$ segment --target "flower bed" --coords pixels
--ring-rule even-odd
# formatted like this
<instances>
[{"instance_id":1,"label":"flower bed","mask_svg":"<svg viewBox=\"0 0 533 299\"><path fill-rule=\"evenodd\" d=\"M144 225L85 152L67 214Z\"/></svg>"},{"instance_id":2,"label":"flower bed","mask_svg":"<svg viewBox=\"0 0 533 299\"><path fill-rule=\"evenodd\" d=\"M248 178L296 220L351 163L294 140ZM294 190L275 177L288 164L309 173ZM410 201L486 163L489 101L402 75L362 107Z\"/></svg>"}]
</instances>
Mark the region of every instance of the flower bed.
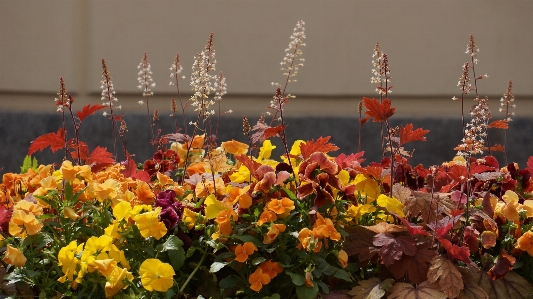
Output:
<instances>
[{"instance_id":1,"label":"flower bed","mask_svg":"<svg viewBox=\"0 0 533 299\"><path fill-rule=\"evenodd\" d=\"M209 298L407 298L527 298L533 292L533 199L533 156L522 169L512 162L502 167L491 152L504 151L507 144L487 146L488 129L508 129L514 107L511 81L501 103L504 119L492 121L487 98L479 98L475 73L477 48L471 35L467 49L470 58L460 79L461 103L474 90L476 103L468 123L463 122L464 137L453 160L429 168L408 164L413 153L403 147L410 142L425 141L428 131L409 124L393 129L388 122L395 112L390 99L390 65L387 57L376 44L372 82L376 85L379 98L363 98L359 106L359 134L368 120L381 124L383 161L364 163L364 153L332 154L339 149L326 137L287 144L283 110L291 96L284 91L303 65L304 23L299 21L282 63L286 84L274 84L277 88L271 103L272 115L263 115L253 128L245 117L242 125L248 144L233 140L216 143L217 121L213 105L219 104L226 90L224 75L210 75L216 69L212 34L203 52L196 56L191 79L194 95L187 101L171 101L177 131L165 135L157 128L158 112L151 114L148 103L154 86L146 52L139 66L139 82L146 107L154 157L138 165L126 148L127 125L119 114L111 77L104 59L102 63L102 105L89 105L73 113L74 99L68 94L62 77L56 105L64 120L71 118L75 132L67 132L65 121L59 130L39 137L30 146L29 155L50 147L52 151L65 151L61 164L40 165L28 155L19 173L4 173L1 188L0 225L3 249L2 292L14 296L49 298ZM79 137L83 120L101 109L110 120L115 147L112 151L98 146L91 150ZM179 53L171 67L171 76L179 94L180 68ZM278 159L272 159L272 138L280 138L285 154ZM187 125L184 111L189 104L199 115ZM178 118L181 111L184 125L180 129ZM122 153L117 153L117 145L122 145Z\"/></svg>"}]
</instances>

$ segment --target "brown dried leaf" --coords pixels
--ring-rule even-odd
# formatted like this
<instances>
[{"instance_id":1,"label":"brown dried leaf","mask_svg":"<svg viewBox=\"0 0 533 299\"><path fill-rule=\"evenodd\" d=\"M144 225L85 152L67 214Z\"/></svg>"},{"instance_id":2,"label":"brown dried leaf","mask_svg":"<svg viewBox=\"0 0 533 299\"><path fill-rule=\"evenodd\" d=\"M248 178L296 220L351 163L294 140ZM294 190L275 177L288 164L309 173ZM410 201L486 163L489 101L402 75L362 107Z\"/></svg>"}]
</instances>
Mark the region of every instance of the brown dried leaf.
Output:
<instances>
[{"instance_id":1,"label":"brown dried leaf","mask_svg":"<svg viewBox=\"0 0 533 299\"><path fill-rule=\"evenodd\" d=\"M387 233L380 233L375 235L373 239L373 245L377 246L381 246L379 254L383 262L386 266L389 266L401 259L402 255L413 256L416 252L416 247L415 242L411 236L402 236L396 237L391 234Z\"/></svg>"},{"instance_id":2,"label":"brown dried leaf","mask_svg":"<svg viewBox=\"0 0 533 299\"><path fill-rule=\"evenodd\" d=\"M461 272L463 272L463 276L466 281L475 285L479 285L488 294L490 299L520 299L533 298L533 285L515 272L511 271L501 279L493 280L488 276L486 272L479 270L474 270L470 271L466 270Z\"/></svg>"},{"instance_id":3,"label":"brown dried leaf","mask_svg":"<svg viewBox=\"0 0 533 299\"><path fill-rule=\"evenodd\" d=\"M422 192L414 191L411 196L402 201L404 205L404 212L409 214L412 218L413 217L421 216L425 223L429 223L434 221L436 217L437 207L437 203L440 197L436 194L433 194L433 199L431 194Z\"/></svg>"},{"instance_id":4,"label":"brown dried leaf","mask_svg":"<svg viewBox=\"0 0 533 299\"><path fill-rule=\"evenodd\" d=\"M343 248L346 252L348 256L359 255L359 261L369 260L378 253L379 249L373 245L373 238L375 233L361 226L351 226L344 229L349 235L345 238L345 242Z\"/></svg>"},{"instance_id":5,"label":"brown dried leaf","mask_svg":"<svg viewBox=\"0 0 533 299\"><path fill-rule=\"evenodd\" d=\"M389 269L393 276L398 280L406 276L412 284L419 284L427 279L427 274L431 261L438 253L433 249L431 244L427 243L424 243L417 246L417 253L413 256L403 255L401 259L393 264L393 266Z\"/></svg>"},{"instance_id":6,"label":"brown dried leaf","mask_svg":"<svg viewBox=\"0 0 533 299\"><path fill-rule=\"evenodd\" d=\"M413 285L407 283L397 282L389 291L392 293L386 299L446 299L447 297L444 293L440 291L437 283L432 284L427 281L424 281L415 288Z\"/></svg>"},{"instance_id":7,"label":"brown dried leaf","mask_svg":"<svg viewBox=\"0 0 533 299\"><path fill-rule=\"evenodd\" d=\"M406 231L405 227L399 225L395 225L384 222L381 222L377 224L372 226L366 226L365 228L372 231L376 233L392 233Z\"/></svg>"},{"instance_id":8,"label":"brown dried leaf","mask_svg":"<svg viewBox=\"0 0 533 299\"><path fill-rule=\"evenodd\" d=\"M379 299L383 297L388 290L393 286L394 280L392 279L387 279L382 282L378 278L374 277L367 280L358 281L359 285L353 288L348 294L353 296L352 299Z\"/></svg>"},{"instance_id":9,"label":"brown dried leaf","mask_svg":"<svg viewBox=\"0 0 533 299\"><path fill-rule=\"evenodd\" d=\"M463 279L465 284L464 288L456 299L488 299L489 297L486 291L475 283L472 278L474 278L471 274L469 269L465 267L458 267L458 269L463 275Z\"/></svg>"},{"instance_id":10,"label":"brown dried leaf","mask_svg":"<svg viewBox=\"0 0 533 299\"><path fill-rule=\"evenodd\" d=\"M428 271L427 277L429 282L433 283L437 281L439 282L440 288L443 291L451 298L456 298L464 287L462 276L452 261L444 256L438 255L431 261L431 265Z\"/></svg>"}]
</instances>

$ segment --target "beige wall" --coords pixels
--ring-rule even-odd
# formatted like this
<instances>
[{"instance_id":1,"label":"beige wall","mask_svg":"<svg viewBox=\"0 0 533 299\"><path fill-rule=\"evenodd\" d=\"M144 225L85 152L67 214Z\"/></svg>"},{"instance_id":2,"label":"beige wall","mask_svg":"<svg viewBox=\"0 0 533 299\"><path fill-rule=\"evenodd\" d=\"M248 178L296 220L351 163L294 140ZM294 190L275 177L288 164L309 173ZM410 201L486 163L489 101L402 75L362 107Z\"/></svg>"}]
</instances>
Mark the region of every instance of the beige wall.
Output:
<instances>
[{"instance_id":1,"label":"beige wall","mask_svg":"<svg viewBox=\"0 0 533 299\"><path fill-rule=\"evenodd\" d=\"M21 104L48 110L40 101L52 101L61 75L65 78L67 89L83 101L98 99L101 74L101 58L105 58L112 76L119 101L137 93L137 68L143 53L147 51L157 85L153 91L167 99L174 96L174 89L169 85L169 68L176 53L180 51L185 75L189 77L194 55L203 49L210 32L214 32L218 71L222 71L227 78L229 99L236 105L230 108L237 112L247 98L259 100L251 102L261 110L268 104L269 97L274 91L270 82L283 80L279 66L296 21L302 19L306 22L307 46L303 51L306 62L295 83L289 87L289 93L316 99L327 95L331 106L346 110L341 104L351 96L374 95L374 87L370 84L371 56L375 42L379 41L390 60L394 87L392 97L407 101L412 98L414 107L425 98L434 99L437 105L428 105L427 115L442 115L442 108L455 104L447 99L460 94L456 85L461 72L461 66L469 57L464 53L469 34L473 33L480 51L477 71L490 77L479 84L480 95L489 95L495 102L504 92L509 78L514 81L514 92L528 108L519 111L526 116L533 94L531 52L533 48L533 1L467 1L463 0L441 1L424 0L368 1L259 0L193 1L25 1L0 0L0 109L16 109ZM318 100L306 106L308 113L324 113L324 105ZM189 92L188 79L182 83L185 92ZM130 104L134 110L134 96Z\"/></svg>"}]
</instances>

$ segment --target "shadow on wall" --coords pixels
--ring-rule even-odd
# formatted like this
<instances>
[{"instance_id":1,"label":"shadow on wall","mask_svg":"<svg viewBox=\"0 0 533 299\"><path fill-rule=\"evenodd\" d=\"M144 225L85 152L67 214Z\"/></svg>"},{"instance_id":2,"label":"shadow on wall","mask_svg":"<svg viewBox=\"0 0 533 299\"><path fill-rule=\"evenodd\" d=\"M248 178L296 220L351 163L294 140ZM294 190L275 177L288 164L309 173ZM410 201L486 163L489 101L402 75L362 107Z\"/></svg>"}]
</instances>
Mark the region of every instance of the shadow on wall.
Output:
<instances>
[{"instance_id":1,"label":"shadow on wall","mask_svg":"<svg viewBox=\"0 0 533 299\"><path fill-rule=\"evenodd\" d=\"M0 113L0 139L3 145L0 149L0 173L18 172L32 140L44 134L57 131L61 126L61 118L56 114ZM460 143L461 135L461 119L396 119L392 118L391 125L396 126L413 123L415 128L421 127L431 131L426 135L427 142L414 142L407 145L406 150L416 150L409 164L414 166L420 163L426 166L438 164L452 159L457 151L452 149ZM348 154L358 152L359 121L354 118L286 118L289 148L296 139L308 140L331 135L330 141L341 149L330 154L335 155L342 153ZM128 115L124 117L128 127L127 140L127 150L134 155L134 160L138 163L150 158L154 154L149 142L148 122L145 115ZM519 132L533 132L533 120L523 118L514 120L510 125L507 138L509 162L516 162L523 167L532 152L527 150L533 143L533 137ZM98 145L105 147L111 152L113 151L111 127L111 123L102 116L94 115L84 120L80 132L80 139L88 143L90 151ZM361 150L365 151L363 166L371 162L379 162L382 158L379 124L369 122L363 125ZM242 118L223 117L220 122L218 142L234 139L247 143L247 137L242 134ZM52 154L50 148L34 155L40 164L61 163L64 154L62 150ZM174 133L174 121L167 117L159 122L163 134ZM492 129L489 134L491 144L503 143L503 130ZM277 147L272 156L276 161L284 152L279 138L274 138L273 142ZM502 152L493 154L503 167L504 161ZM122 153L120 144L117 144L117 152ZM73 131L69 129L69 139ZM121 153L118 159L122 159Z\"/></svg>"}]
</instances>

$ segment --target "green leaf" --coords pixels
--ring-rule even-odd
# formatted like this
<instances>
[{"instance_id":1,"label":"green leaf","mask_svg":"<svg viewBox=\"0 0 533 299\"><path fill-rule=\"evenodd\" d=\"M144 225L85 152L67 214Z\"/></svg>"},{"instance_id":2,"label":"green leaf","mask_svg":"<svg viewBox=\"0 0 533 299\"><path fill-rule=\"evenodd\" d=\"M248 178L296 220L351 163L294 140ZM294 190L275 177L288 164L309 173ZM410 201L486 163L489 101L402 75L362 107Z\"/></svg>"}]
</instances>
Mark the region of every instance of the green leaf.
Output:
<instances>
[{"instance_id":1,"label":"green leaf","mask_svg":"<svg viewBox=\"0 0 533 299\"><path fill-rule=\"evenodd\" d=\"M225 252L220 254L215 257L215 261L220 261L224 259L230 258L234 258L235 256L235 254L233 252L229 251L230 252Z\"/></svg>"},{"instance_id":2,"label":"green leaf","mask_svg":"<svg viewBox=\"0 0 533 299\"><path fill-rule=\"evenodd\" d=\"M234 287L238 284L242 282L242 281L239 277L234 275L231 275L221 280L219 283L220 288L227 289Z\"/></svg>"},{"instance_id":3,"label":"green leaf","mask_svg":"<svg viewBox=\"0 0 533 299\"><path fill-rule=\"evenodd\" d=\"M322 290L323 293L328 294L330 293L329 288L324 282L320 281L315 281L319 286Z\"/></svg>"},{"instance_id":4,"label":"green leaf","mask_svg":"<svg viewBox=\"0 0 533 299\"><path fill-rule=\"evenodd\" d=\"M34 156L32 160L32 157L28 155L24 157L23 164L20 168L21 169L20 173L22 174L27 173L27 171L30 169L34 169L32 170L37 171L38 167L38 163L36 158Z\"/></svg>"},{"instance_id":5,"label":"green leaf","mask_svg":"<svg viewBox=\"0 0 533 299\"><path fill-rule=\"evenodd\" d=\"M244 242L251 242L257 247L258 247L262 246L262 242L258 239L251 235L245 234L247 235L233 235L233 237Z\"/></svg>"},{"instance_id":6,"label":"green leaf","mask_svg":"<svg viewBox=\"0 0 533 299\"><path fill-rule=\"evenodd\" d=\"M183 241L176 236L175 235L171 235L165 242L162 247L161 252L163 252L169 250L177 250L182 249L183 245L184 245Z\"/></svg>"},{"instance_id":7,"label":"green leaf","mask_svg":"<svg viewBox=\"0 0 533 299\"><path fill-rule=\"evenodd\" d=\"M262 299L280 299L280 295L276 293L277 294L274 294L270 296L263 297Z\"/></svg>"},{"instance_id":8,"label":"green leaf","mask_svg":"<svg viewBox=\"0 0 533 299\"><path fill-rule=\"evenodd\" d=\"M296 201L297 199L297 198L293 192L285 187L282 187L283 190L288 196L291 200Z\"/></svg>"},{"instance_id":9,"label":"green leaf","mask_svg":"<svg viewBox=\"0 0 533 299\"><path fill-rule=\"evenodd\" d=\"M316 298L316 297L318 293L318 285L315 283L313 287L308 287L304 285L296 287L296 293L298 298L301 299L309 299Z\"/></svg>"},{"instance_id":10,"label":"green leaf","mask_svg":"<svg viewBox=\"0 0 533 299\"><path fill-rule=\"evenodd\" d=\"M299 286L301 286L305 284L305 276L301 274L297 273L289 272L291 271L286 271L286 273L290 276L292 281L294 285Z\"/></svg>"},{"instance_id":11,"label":"green leaf","mask_svg":"<svg viewBox=\"0 0 533 299\"><path fill-rule=\"evenodd\" d=\"M27 236L24 240L22 244L25 247L31 245L36 245L34 249L39 249L44 247L48 244L52 242L53 242L53 240L49 235L44 233L42 233L32 236Z\"/></svg>"},{"instance_id":12,"label":"green leaf","mask_svg":"<svg viewBox=\"0 0 533 299\"><path fill-rule=\"evenodd\" d=\"M185 253L184 249L180 247L179 249L175 250L168 250L167 252L169 256L170 262L175 271L176 270L180 269L183 265L185 261Z\"/></svg>"},{"instance_id":13,"label":"green leaf","mask_svg":"<svg viewBox=\"0 0 533 299\"><path fill-rule=\"evenodd\" d=\"M222 268L228 264L229 263L219 262L215 262L211 264L210 271L211 273L215 273L222 269Z\"/></svg>"},{"instance_id":14,"label":"green leaf","mask_svg":"<svg viewBox=\"0 0 533 299\"><path fill-rule=\"evenodd\" d=\"M257 257L252 260L252 264L255 266L267 260L265 259L267 258L261 257Z\"/></svg>"}]
</instances>

